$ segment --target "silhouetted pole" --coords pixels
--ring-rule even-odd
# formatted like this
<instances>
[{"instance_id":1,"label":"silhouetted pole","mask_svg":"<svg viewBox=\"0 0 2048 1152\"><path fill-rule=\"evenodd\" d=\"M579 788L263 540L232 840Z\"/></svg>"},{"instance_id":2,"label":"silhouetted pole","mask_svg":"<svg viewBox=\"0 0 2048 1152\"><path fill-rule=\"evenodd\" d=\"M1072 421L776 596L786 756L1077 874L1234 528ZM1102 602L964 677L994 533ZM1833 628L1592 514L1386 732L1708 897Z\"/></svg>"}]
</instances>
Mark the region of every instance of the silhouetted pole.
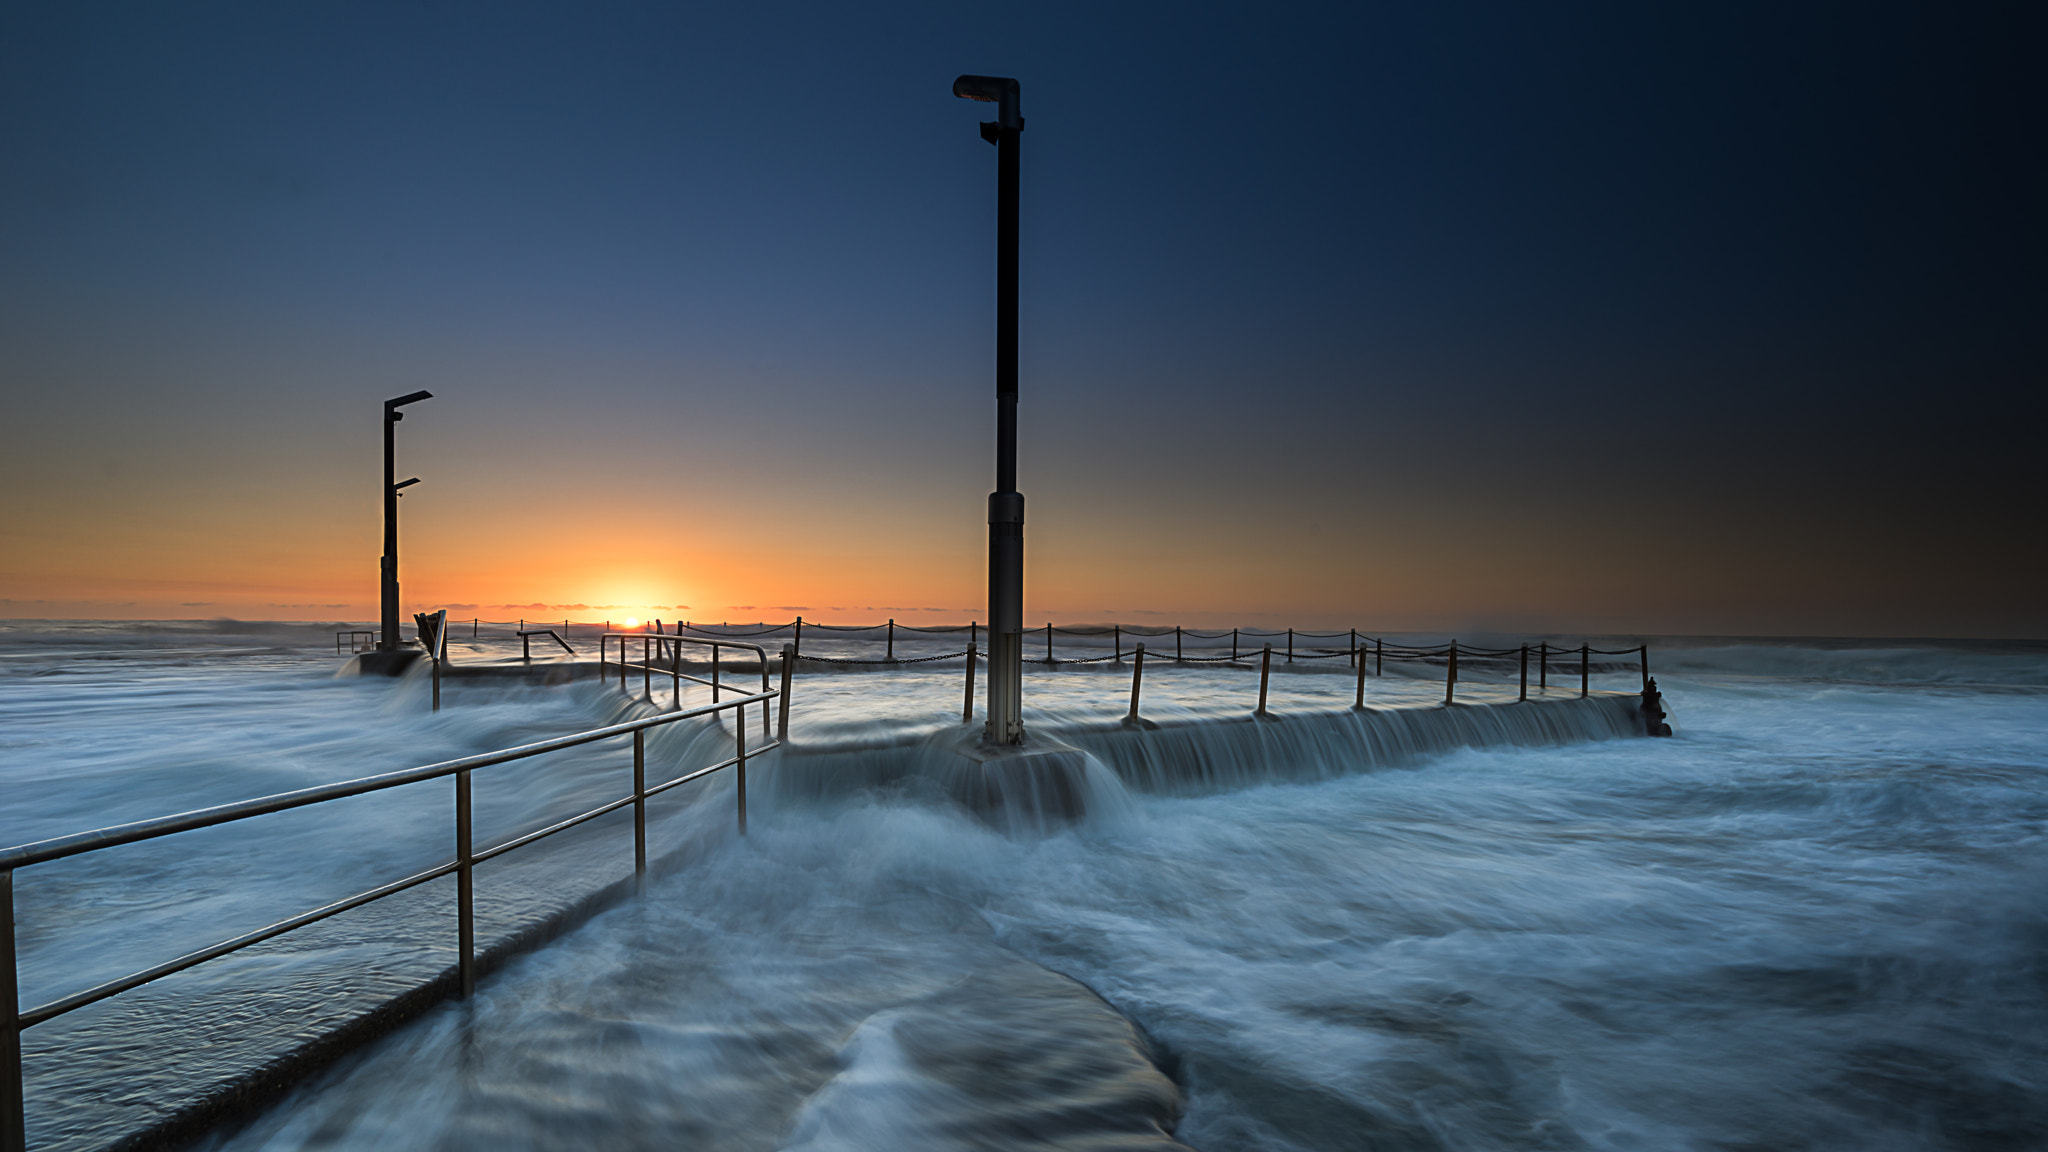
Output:
<instances>
[{"instance_id":1,"label":"silhouetted pole","mask_svg":"<svg viewBox=\"0 0 2048 1152\"><path fill-rule=\"evenodd\" d=\"M996 374L998 404L996 490L989 496L989 614L987 741L1001 744L1021 744L1024 734L1021 716L1024 497L1017 490L1016 410L1017 406L1019 171L1019 138L1024 122L1019 112L1020 90L1016 79L965 75L956 78L952 89L956 97L998 104L998 120L981 124L981 136L998 147L998 212Z\"/></svg>"},{"instance_id":2,"label":"silhouetted pole","mask_svg":"<svg viewBox=\"0 0 2048 1152\"><path fill-rule=\"evenodd\" d=\"M432 394L423 390L384 402L383 448L384 452L384 548L381 564L381 630L378 648L382 651L395 651L400 645L399 624L400 601L398 575L398 505L400 488L419 482L415 477L400 484L395 482L395 423L404 418L398 409L405 405L431 398Z\"/></svg>"}]
</instances>

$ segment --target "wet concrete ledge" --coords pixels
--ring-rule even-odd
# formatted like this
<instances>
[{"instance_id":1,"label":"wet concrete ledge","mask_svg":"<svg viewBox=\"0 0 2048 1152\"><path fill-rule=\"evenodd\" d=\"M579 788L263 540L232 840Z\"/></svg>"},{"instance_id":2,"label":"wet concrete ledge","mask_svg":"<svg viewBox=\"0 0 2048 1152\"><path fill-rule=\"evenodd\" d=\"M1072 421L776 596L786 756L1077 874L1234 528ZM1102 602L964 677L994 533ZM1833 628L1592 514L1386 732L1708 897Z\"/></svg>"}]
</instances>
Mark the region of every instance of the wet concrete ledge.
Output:
<instances>
[{"instance_id":1,"label":"wet concrete ledge","mask_svg":"<svg viewBox=\"0 0 2048 1152\"><path fill-rule=\"evenodd\" d=\"M238 1078L223 1082L180 1104L145 1127L103 1146L110 1152L150 1152L183 1148L224 1126L263 1110L324 1068L459 995L459 969L451 964L429 981L368 1008L307 1043L274 1056ZM588 893L530 925L478 949L475 959L479 979L500 969L515 956L535 950L638 892L637 878L627 877Z\"/></svg>"},{"instance_id":2,"label":"wet concrete ledge","mask_svg":"<svg viewBox=\"0 0 2048 1152\"><path fill-rule=\"evenodd\" d=\"M1527 701L1417 704L1220 717L1034 725L1031 731L1053 744L1089 753L1131 790L1149 793L1207 792L1276 780L1320 778L1411 763L1460 748L1551 745L1647 735L1639 694L1595 691L1584 697L1531 698ZM783 751L782 769L769 785L787 797L820 800L866 787L885 786L910 774L934 772L937 760L955 756L979 726L963 724L940 729L914 729L819 743L794 737Z\"/></svg>"}]
</instances>

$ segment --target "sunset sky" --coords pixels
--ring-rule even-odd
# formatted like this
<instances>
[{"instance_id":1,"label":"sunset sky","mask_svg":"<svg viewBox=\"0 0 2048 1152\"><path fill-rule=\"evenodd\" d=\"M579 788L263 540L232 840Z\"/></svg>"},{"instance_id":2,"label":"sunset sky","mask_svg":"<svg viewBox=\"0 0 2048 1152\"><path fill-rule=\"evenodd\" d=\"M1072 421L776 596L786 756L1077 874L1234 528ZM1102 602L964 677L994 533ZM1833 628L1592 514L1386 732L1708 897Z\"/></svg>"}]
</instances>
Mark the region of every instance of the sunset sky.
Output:
<instances>
[{"instance_id":1,"label":"sunset sky","mask_svg":"<svg viewBox=\"0 0 2048 1152\"><path fill-rule=\"evenodd\" d=\"M991 462L995 155L948 86L963 71L1018 76L1024 93L1021 449L1030 622L1835 635L2048 636L2042 433L2048 372L2048 143L2039 4L896 5L20 4L0 16L0 401L0 617L369 619L377 606L381 400L426 387L400 429L406 611L450 606L458 616L961 621L982 616Z\"/></svg>"}]
</instances>

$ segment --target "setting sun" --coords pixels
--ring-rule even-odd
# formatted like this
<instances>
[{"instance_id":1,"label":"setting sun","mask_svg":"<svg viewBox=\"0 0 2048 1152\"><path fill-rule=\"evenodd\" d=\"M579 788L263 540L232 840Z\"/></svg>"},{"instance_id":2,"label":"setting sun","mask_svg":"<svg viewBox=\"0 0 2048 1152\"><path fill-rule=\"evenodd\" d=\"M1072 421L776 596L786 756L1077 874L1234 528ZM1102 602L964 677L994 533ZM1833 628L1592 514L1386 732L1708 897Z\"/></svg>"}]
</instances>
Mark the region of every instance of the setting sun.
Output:
<instances>
[{"instance_id":1,"label":"setting sun","mask_svg":"<svg viewBox=\"0 0 2048 1152\"><path fill-rule=\"evenodd\" d=\"M623 622L624 627L629 629L638 627L640 623L638 618L629 616Z\"/></svg>"}]
</instances>

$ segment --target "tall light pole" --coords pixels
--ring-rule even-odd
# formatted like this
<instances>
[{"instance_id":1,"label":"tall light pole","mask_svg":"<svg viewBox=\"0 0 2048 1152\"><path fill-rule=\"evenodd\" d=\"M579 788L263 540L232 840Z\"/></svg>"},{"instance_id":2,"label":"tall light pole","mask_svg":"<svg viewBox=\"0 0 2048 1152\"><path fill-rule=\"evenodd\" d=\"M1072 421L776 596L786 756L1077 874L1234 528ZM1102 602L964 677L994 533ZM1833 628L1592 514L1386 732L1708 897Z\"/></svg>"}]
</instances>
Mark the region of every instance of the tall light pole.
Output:
<instances>
[{"instance_id":1,"label":"tall light pole","mask_svg":"<svg viewBox=\"0 0 2048 1152\"><path fill-rule=\"evenodd\" d=\"M431 398L433 394L423 390L384 402L383 448L384 452L384 550L381 562L381 630L378 649L386 653L399 649L398 516L399 489L419 482L417 478L395 484L395 424L404 417L398 410L402 406Z\"/></svg>"},{"instance_id":2,"label":"tall light pole","mask_svg":"<svg viewBox=\"0 0 2048 1152\"><path fill-rule=\"evenodd\" d=\"M996 490L989 496L989 643L986 742L1003 745L1022 744L1021 695L1023 632L1023 542L1024 498L1017 490L1016 412L1017 408L1019 172L1019 138L1024 125L1017 79L963 74L953 82L955 97L998 104L998 120L980 124L981 137L998 147L997 346L996 351L997 429Z\"/></svg>"}]
</instances>

